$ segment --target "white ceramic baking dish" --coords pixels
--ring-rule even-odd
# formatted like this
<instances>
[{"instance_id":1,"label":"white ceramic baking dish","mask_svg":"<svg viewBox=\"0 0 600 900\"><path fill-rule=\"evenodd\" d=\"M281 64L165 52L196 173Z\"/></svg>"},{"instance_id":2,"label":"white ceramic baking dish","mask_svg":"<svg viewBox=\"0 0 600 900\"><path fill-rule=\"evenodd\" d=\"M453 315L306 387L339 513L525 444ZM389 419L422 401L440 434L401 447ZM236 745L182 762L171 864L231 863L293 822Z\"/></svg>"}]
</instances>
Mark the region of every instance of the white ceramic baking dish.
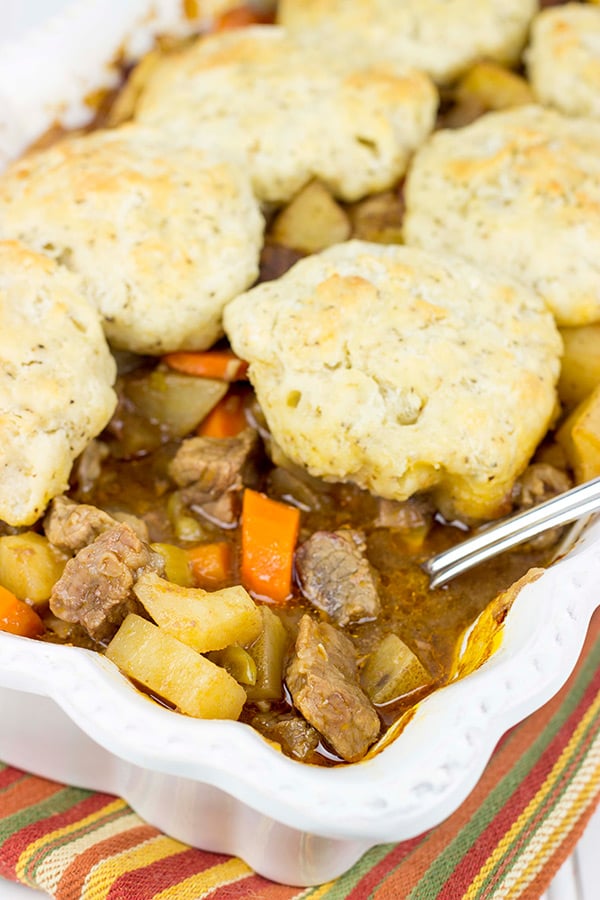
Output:
<instances>
[{"instance_id":1,"label":"white ceramic baking dish","mask_svg":"<svg viewBox=\"0 0 600 900\"><path fill-rule=\"evenodd\" d=\"M161 708L142 695L104 658L86 650L39 643L0 632L0 760L66 783L115 793L125 798L140 815L169 834L198 847L240 855L259 873L287 884L318 884L344 872L373 844L410 838L444 819L462 802L478 779L498 739L511 726L543 704L560 688L575 664L593 610L600 601L600 522L588 528L568 555L520 592L505 622L501 647L478 671L426 698L400 736L380 753L359 764L330 769L307 766L284 757L249 727L241 723L193 720ZM175 0L122 2L106 17L106 5L94 0L53 0L50 21L11 45L0 43L0 162L16 155L60 115L63 124L78 124L91 114L83 102L86 91L111 84L110 59L118 46L142 51L160 28L180 25L181 4ZM204 9L227 5L225 0L204 0ZM152 7L159 18L147 19L147 8ZM23 86L16 97L14 84Z\"/></svg>"},{"instance_id":2,"label":"white ceramic baking dish","mask_svg":"<svg viewBox=\"0 0 600 900\"><path fill-rule=\"evenodd\" d=\"M180 840L205 849L239 855L260 874L288 884L306 885L324 882L344 872L373 844L410 838L445 819L464 800L480 776L499 738L507 729L541 706L560 688L575 665L593 611L600 602L600 520L583 532L569 553L519 593L507 617L499 650L476 672L439 690L422 702L403 732L381 752L361 763L327 770L288 760L248 726L235 722L193 720L160 707L139 693L107 659L90 651L38 642L0 633L0 760L60 781L119 794L146 820Z\"/></svg>"}]
</instances>

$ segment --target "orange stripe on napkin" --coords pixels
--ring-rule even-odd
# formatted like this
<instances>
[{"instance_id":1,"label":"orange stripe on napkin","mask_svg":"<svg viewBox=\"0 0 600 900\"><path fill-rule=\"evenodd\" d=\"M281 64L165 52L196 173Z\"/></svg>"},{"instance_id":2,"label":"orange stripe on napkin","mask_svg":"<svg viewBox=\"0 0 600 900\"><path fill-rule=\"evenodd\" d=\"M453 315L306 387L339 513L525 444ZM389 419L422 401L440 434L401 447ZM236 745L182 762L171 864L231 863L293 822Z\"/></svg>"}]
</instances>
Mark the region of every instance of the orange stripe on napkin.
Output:
<instances>
[{"instance_id":1,"label":"orange stripe on napkin","mask_svg":"<svg viewBox=\"0 0 600 900\"><path fill-rule=\"evenodd\" d=\"M55 892L56 900L71 900L82 895L82 891L85 880L91 869L103 860L127 851L141 844L159 833L153 826L144 824L133 827L122 833L115 834L93 845L73 859L63 871Z\"/></svg>"},{"instance_id":2,"label":"orange stripe on napkin","mask_svg":"<svg viewBox=\"0 0 600 900\"><path fill-rule=\"evenodd\" d=\"M7 790L2 793L1 812L3 818L16 814L25 806L31 806L49 798L63 789L63 785L40 778L33 779L29 778L21 778L10 786Z\"/></svg>"}]
</instances>

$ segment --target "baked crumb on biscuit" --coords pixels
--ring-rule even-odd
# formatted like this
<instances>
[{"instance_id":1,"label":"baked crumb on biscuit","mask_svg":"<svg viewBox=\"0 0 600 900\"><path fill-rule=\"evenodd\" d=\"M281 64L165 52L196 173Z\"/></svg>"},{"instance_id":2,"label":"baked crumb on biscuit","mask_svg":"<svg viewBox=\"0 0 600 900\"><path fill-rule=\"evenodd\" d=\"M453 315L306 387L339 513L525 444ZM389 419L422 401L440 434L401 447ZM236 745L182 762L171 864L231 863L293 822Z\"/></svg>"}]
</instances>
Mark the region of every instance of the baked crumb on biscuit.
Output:
<instances>
[{"instance_id":1,"label":"baked crumb on biscuit","mask_svg":"<svg viewBox=\"0 0 600 900\"><path fill-rule=\"evenodd\" d=\"M350 201L392 186L405 172L410 156L434 127L439 96L429 78L423 73L407 69L405 63L373 62L367 64L323 48L299 47L282 29L272 26L259 26L203 37L187 49L167 57L152 69L137 106L136 120L180 136L185 135L188 142L216 148L223 155L238 161L250 174L256 194L261 200L278 203L287 201L314 176L320 178L337 197Z\"/></svg>"},{"instance_id":2,"label":"baked crumb on biscuit","mask_svg":"<svg viewBox=\"0 0 600 900\"><path fill-rule=\"evenodd\" d=\"M273 437L288 458L324 479L352 482L382 497L403 500L418 491L431 490L439 508L446 516L476 519L494 516L547 429L555 408L561 341L552 317L535 294L507 277L486 274L456 257L403 247L350 241L299 262L280 279L254 288L227 305L223 322L235 352L250 363L249 374Z\"/></svg>"},{"instance_id":3,"label":"baked crumb on biscuit","mask_svg":"<svg viewBox=\"0 0 600 900\"><path fill-rule=\"evenodd\" d=\"M116 373L115 363L104 338L98 314L85 297L78 278L48 257L31 251L18 242L0 242L0 419L2 435L0 446L0 519L13 526L30 525L38 519L51 499L66 490L73 461L108 422L116 405L116 396L112 388Z\"/></svg>"},{"instance_id":4,"label":"baked crumb on biscuit","mask_svg":"<svg viewBox=\"0 0 600 900\"><path fill-rule=\"evenodd\" d=\"M280 0L278 7L278 21L297 39L327 48L330 53L341 53L357 60L382 60L400 62L428 72L438 83L447 84L482 57L509 64L515 64L526 41L529 24L538 8L537 0L405 0Z\"/></svg>"},{"instance_id":5,"label":"baked crumb on biscuit","mask_svg":"<svg viewBox=\"0 0 600 900\"><path fill-rule=\"evenodd\" d=\"M567 115L600 117L600 7L578 3L569 3L542 11L534 20L531 32L531 40L526 56L528 74L535 94L539 102L556 108Z\"/></svg>"},{"instance_id":6,"label":"baked crumb on biscuit","mask_svg":"<svg viewBox=\"0 0 600 900\"><path fill-rule=\"evenodd\" d=\"M245 172L231 164L165 137L160 131L129 124L120 128L67 138L51 148L21 159L0 176L0 238L19 239L36 250L48 254L81 276L84 289L101 314L107 337L115 348L156 355L175 350L209 348L222 334L222 309L226 302L251 285L257 276L264 221Z\"/></svg>"},{"instance_id":7,"label":"baked crumb on biscuit","mask_svg":"<svg viewBox=\"0 0 600 900\"><path fill-rule=\"evenodd\" d=\"M543 107L530 105L503 112L488 113L467 128L437 132L415 156L405 186L404 236L406 243L434 252L454 252L480 266L504 272L536 290L554 314L559 325L582 325L600 320L600 122L582 118L568 118Z\"/></svg>"}]
</instances>

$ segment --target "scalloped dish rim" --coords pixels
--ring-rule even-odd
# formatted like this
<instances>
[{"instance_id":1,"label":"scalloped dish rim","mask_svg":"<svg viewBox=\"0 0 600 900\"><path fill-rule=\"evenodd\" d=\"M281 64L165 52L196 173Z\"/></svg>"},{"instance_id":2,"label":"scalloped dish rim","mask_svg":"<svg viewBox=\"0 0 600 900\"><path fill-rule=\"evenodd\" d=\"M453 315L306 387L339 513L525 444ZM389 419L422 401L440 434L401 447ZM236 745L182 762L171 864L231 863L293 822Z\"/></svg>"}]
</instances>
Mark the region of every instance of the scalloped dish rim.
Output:
<instances>
[{"instance_id":1,"label":"scalloped dish rim","mask_svg":"<svg viewBox=\"0 0 600 900\"><path fill-rule=\"evenodd\" d=\"M50 697L84 733L116 759L149 770L212 785L274 821L313 835L375 843L408 839L437 824L460 805L479 778L495 746L506 730L540 707L559 690L575 666L593 612L600 602L596 581L600 572L600 523L598 518L578 536L572 549L519 592L507 616L499 649L476 671L441 688L421 702L405 728L388 746L363 762L325 769L290 760L242 722L195 720L162 708L138 692L110 661L95 652L0 634L0 686L24 693ZM38 770L52 777L41 757Z\"/></svg>"}]
</instances>

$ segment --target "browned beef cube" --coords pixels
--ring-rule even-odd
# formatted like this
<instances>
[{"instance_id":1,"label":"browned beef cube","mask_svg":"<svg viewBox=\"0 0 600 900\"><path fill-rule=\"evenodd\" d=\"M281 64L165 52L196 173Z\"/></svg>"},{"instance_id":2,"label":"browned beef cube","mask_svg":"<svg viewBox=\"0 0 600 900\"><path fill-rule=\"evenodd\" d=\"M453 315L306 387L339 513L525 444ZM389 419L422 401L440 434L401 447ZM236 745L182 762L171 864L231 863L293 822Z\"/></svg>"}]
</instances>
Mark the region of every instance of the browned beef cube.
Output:
<instances>
[{"instance_id":1,"label":"browned beef cube","mask_svg":"<svg viewBox=\"0 0 600 900\"><path fill-rule=\"evenodd\" d=\"M513 490L513 499L516 507L520 510L525 510L550 499L558 494L568 490L572 487L572 481L565 471L546 463L533 463L527 467L516 483Z\"/></svg>"},{"instance_id":2,"label":"browned beef cube","mask_svg":"<svg viewBox=\"0 0 600 900\"><path fill-rule=\"evenodd\" d=\"M117 524L78 552L74 558L68 561L62 576L55 585L50 600L50 608L55 615L66 621L80 624L95 641L104 641L112 637L127 614L139 608L132 589L140 573L149 569L162 574L163 566L162 559L140 540L133 530L126 524Z\"/></svg>"},{"instance_id":3,"label":"browned beef cube","mask_svg":"<svg viewBox=\"0 0 600 900\"><path fill-rule=\"evenodd\" d=\"M353 643L336 628L324 622L319 624L306 614L301 620L293 658L287 668L286 679L294 704L308 722L316 728L327 742L342 759L351 762L359 760L379 735L380 723L377 713L358 683L357 656Z\"/></svg>"},{"instance_id":4,"label":"browned beef cube","mask_svg":"<svg viewBox=\"0 0 600 900\"><path fill-rule=\"evenodd\" d=\"M320 736L316 729L303 718L293 713L283 713L270 711L254 715L251 720L251 725L259 731L267 738L280 744L286 753L297 759L305 760L313 754L317 748L320 740Z\"/></svg>"},{"instance_id":5,"label":"browned beef cube","mask_svg":"<svg viewBox=\"0 0 600 900\"><path fill-rule=\"evenodd\" d=\"M279 278L286 272L300 259L306 254L280 244L267 242L264 246L260 256L259 283L273 280Z\"/></svg>"},{"instance_id":6,"label":"browned beef cube","mask_svg":"<svg viewBox=\"0 0 600 900\"><path fill-rule=\"evenodd\" d=\"M181 489L181 496L185 504L201 506L217 499L227 492L241 489L244 483L244 475L257 446L257 435L253 429L246 429L238 436L229 438L197 437L190 438L184 441L169 466L169 475Z\"/></svg>"},{"instance_id":7,"label":"browned beef cube","mask_svg":"<svg viewBox=\"0 0 600 900\"><path fill-rule=\"evenodd\" d=\"M148 530L144 522L134 515L124 512L116 512L112 515L103 510L92 505L76 503L64 496L57 496L52 502L44 521L44 531L50 542L63 552L75 553L94 541L99 535L114 527L119 521L131 526L141 540L148 541Z\"/></svg>"},{"instance_id":8,"label":"browned beef cube","mask_svg":"<svg viewBox=\"0 0 600 900\"><path fill-rule=\"evenodd\" d=\"M434 508L430 498L422 496L414 496L405 501L397 501L379 498L377 516L374 524L379 527L393 528L407 532L419 530L427 531L433 521Z\"/></svg>"},{"instance_id":9,"label":"browned beef cube","mask_svg":"<svg viewBox=\"0 0 600 900\"><path fill-rule=\"evenodd\" d=\"M75 553L94 541L101 534L113 527L116 523L114 518L102 510L94 506L86 504L78 504L63 496L57 496L52 502L44 521L44 528L46 536L51 543L63 552Z\"/></svg>"},{"instance_id":10,"label":"browned beef cube","mask_svg":"<svg viewBox=\"0 0 600 900\"><path fill-rule=\"evenodd\" d=\"M381 610L375 576L366 556L366 544L362 533L351 529L343 529L334 532L318 531L296 550L295 563L299 583L305 597L316 607L326 612L334 622L342 626L352 622L375 618Z\"/></svg>"}]
</instances>

